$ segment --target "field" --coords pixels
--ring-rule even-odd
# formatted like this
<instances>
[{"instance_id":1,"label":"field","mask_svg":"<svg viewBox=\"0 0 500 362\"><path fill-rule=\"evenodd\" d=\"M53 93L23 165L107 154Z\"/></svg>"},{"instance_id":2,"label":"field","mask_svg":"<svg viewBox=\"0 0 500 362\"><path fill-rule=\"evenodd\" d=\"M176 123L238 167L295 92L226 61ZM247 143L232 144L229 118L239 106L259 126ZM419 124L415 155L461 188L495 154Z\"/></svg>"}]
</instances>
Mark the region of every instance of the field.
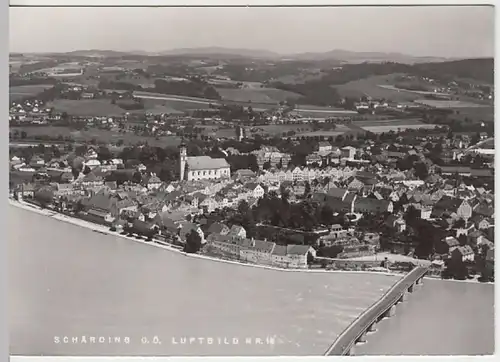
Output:
<instances>
[{"instance_id":1,"label":"field","mask_svg":"<svg viewBox=\"0 0 500 362\"><path fill-rule=\"evenodd\" d=\"M338 91L341 96L358 98L364 96L369 96L378 99L382 98L397 102L407 102L422 98L421 94L391 88L386 86L391 86L395 81L395 77L398 75L384 75L382 76L374 76L367 78L346 83L346 84L332 86Z\"/></svg>"},{"instance_id":2,"label":"field","mask_svg":"<svg viewBox=\"0 0 500 362\"><path fill-rule=\"evenodd\" d=\"M33 136L48 135L55 137L61 136L64 137L70 137L77 142L88 142L95 138L98 142L113 143L121 139L126 144L135 144L139 142L147 141L149 145L161 147L176 146L180 143L180 139L175 136L171 136L159 137L159 139L137 135L129 133L120 133L99 129L91 129L83 131L79 131L66 127L37 126L33 127L11 127L9 131L13 132L17 130L20 132L25 131L28 136L27 141L32 139L35 143L39 141L33 140Z\"/></svg>"},{"instance_id":3,"label":"field","mask_svg":"<svg viewBox=\"0 0 500 362\"><path fill-rule=\"evenodd\" d=\"M70 115L79 116L119 116L125 114L127 111L116 105L111 104L110 100L103 99L103 100L98 99L92 100L76 100L58 99L48 104L48 107L53 107L58 112L65 112Z\"/></svg>"},{"instance_id":4,"label":"field","mask_svg":"<svg viewBox=\"0 0 500 362\"><path fill-rule=\"evenodd\" d=\"M340 109L342 108L323 107L311 105L299 105L295 108L294 112L304 117L315 117L319 118L340 117L346 117L358 115L358 112L350 110Z\"/></svg>"},{"instance_id":5,"label":"field","mask_svg":"<svg viewBox=\"0 0 500 362\"><path fill-rule=\"evenodd\" d=\"M448 108L446 109L455 108L482 108L489 107L488 105L456 100L434 100L420 99L415 101L415 103L423 104L424 105L435 108Z\"/></svg>"},{"instance_id":6,"label":"field","mask_svg":"<svg viewBox=\"0 0 500 362\"><path fill-rule=\"evenodd\" d=\"M227 100L239 102L250 102L274 104L284 101L288 98L292 98L296 99L300 97L299 94L278 89L272 88L255 88L250 88L235 89L221 88L217 88L218 93L220 94L223 100Z\"/></svg>"},{"instance_id":7,"label":"field","mask_svg":"<svg viewBox=\"0 0 500 362\"><path fill-rule=\"evenodd\" d=\"M417 118L418 119L412 118L414 119L400 119L378 120L355 121L353 124L360 127L377 126L397 126L416 125L420 125L424 124L421 120Z\"/></svg>"},{"instance_id":8,"label":"field","mask_svg":"<svg viewBox=\"0 0 500 362\"><path fill-rule=\"evenodd\" d=\"M379 87L390 90L398 92L400 91L405 92L415 93L421 95L429 95L444 96L448 96L448 94L429 91L422 91L406 89L398 88L392 85L379 85Z\"/></svg>"},{"instance_id":9,"label":"field","mask_svg":"<svg viewBox=\"0 0 500 362\"><path fill-rule=\"evenodd\" d=\"M295 125L267 125L252 127L248 128L249 135L266 135L271 137L276 136L284 137L283 134L291 131L298 133L303 132L310 132L313 128L308 125L299 124ZM217 138L228 138L235 137L236 132L234 128L226 129L217 129L217 127L209 126L205 126L205 130L204 134L209 134L214 132Z\"/></svg>"},{"instance_id":10,"label":"field","mask_svg":"<svg viewBox=\"0 0 500 362\"><path fill-rule=\"evenodd\" d=\"M19 99L23 98L27 96L34 96L42 92L47 89L54 87L52 84L42 84L40 85L29 85L17 86L13 86L9 88L9 95L10 101L15 101Z\"/></svg>"},{"instance_id":11,"label":"field","mask_svg":"<svg viewBox=\"0 0 500 362\"><path fill-rule=\"evenodd\" d=\"M352 124L366 131L374 133L380 133L393 131L398 132L407 129L417 129L421 128L432 129L437 125L431 124L427 124L422 122L418 119L396 119L392 120L377 120L357 121Z\"/></svg>"}]
</instances>

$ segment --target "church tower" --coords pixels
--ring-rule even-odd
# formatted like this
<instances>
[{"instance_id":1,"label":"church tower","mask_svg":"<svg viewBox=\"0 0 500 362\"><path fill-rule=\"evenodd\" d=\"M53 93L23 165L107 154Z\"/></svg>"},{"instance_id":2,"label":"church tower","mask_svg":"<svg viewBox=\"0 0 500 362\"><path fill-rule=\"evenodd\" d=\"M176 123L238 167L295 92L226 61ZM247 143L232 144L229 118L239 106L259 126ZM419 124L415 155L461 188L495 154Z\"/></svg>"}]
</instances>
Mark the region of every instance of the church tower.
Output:
<instances>
[{"instance_id":1,"label":"church tower","mask_svg":"<svg viewBox=\"0 0 500 362\"><path fill-rule=\"evenodd\" d=\"M180 165L180 181L183 181L185 176L185 171L187 160L187 147L183 141L182 141L179 147Z\"/></svg>"}]
</instances>

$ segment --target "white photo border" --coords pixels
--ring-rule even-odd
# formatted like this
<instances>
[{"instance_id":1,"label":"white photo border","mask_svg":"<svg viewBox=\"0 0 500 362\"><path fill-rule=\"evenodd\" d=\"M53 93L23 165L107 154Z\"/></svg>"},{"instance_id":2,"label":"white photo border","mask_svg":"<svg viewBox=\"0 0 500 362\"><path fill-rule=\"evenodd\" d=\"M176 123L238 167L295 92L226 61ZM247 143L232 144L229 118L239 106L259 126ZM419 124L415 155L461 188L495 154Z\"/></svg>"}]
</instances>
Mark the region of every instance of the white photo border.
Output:
<instances>
[{"instance_id":1,"label":"white photo border","mask_svg":"<svg viewBox=\"0 0 500 362\"><path fill-rule=\"evenodd\" d=\"M8 85L9 30L9 5L15 7L59 7L91 7L114 7L127 6L131 7L160 6L164 7L181 6L193 7L204 6L220 7L225 6L241 7L246 6L371 6L420 6L424 5L437 6L475 6L479 5L494 6L496 1L472 0L414 0L316 0L309 2L305 0L194 0L64 0L2 0L0 14L0 28L1 43L6 55L0 58L0 83ZM44 356L36 357L10 356L10 360L14 362L36 362L40 361L61 362L65 361L78 362L136 362L140 361L177 362L185 361L200 362L210 360L252 361L259 360L272 362L299 361L309 362L318 361L324 361L331 358L361 361L383 362L388 360L409 362L418 361L423 359L431 361L462 361L497 360L495 356L416 356L412 357L394 356L359 357L235 357L63 357L52 357ZM0 307L0 321L8 321L7 248L6 238L2 240L0 254L0 262L4 269L0 276L0 285L4 292ZM0 343L1 356L9 361L9 336L8 323L2 323ZM0 113L5 116L2 126L6 128L1 134L5 142L5 151L8 155L8 125L6 121L8 113L8 102L2 101L0 105ZM3 230L7 230L8 224L8 207L7 197L2 205L2 216L0 222L3 226ZM1 178L0 190L8 190L8 171ZM8 86L2 92L2 100L9 100ZM495 344L500 346L500 336L495 327ZM3 156L0 162L4 164L4 169L8 170L7 157ZM498 47L496 47L495 62L495 70L498 70ZM498 115L498 96L495 100L495 119ZM499 290L495 287L495 306L497 306ZM495 39L500 39L498 26L495 26ZM495 71L495 88L498 83L500 75ZM500 180L495 180L496 189L500 191ZM495 313L495 322L499 322L500 313ZM495 136L497 149L500 149L499 140ZM499 10L495 5L495 15L498 16ZM495 164L499 162L496 157ZM494 323L496 327L500 324Z\"/></svg>"}]
</instances>

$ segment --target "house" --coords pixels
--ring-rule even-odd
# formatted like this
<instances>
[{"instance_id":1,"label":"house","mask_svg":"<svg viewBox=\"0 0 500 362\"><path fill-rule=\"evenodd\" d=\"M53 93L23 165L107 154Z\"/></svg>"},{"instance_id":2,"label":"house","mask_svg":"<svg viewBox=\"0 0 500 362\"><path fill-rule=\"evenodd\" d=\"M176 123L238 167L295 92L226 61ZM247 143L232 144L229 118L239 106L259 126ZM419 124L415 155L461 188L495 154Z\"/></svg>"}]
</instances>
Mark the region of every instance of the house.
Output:
<instances>
[{"instance_id":1,"label":"house","mask_svg":"<svg viewBox=\"0 0 500 362\"><path fill-rule=\"evenodd\" d=\"M237 225L233 225L227 234L232 239L246 239L246 230L241 226Z\"/></svg>"},{"instance_id":2,"label":"house","mask_svg":"<svg viewBox=\"0 0 500 362\"><path fill-rule=\"evenodd\" d=\"M94 173L90 172L81 179L81 185L86 188L88 188L100 186L104 185L104 181L102 177L98 176L97 177Z\"/></svg>"},{"instance_id":3,"label":"house","mask_svg":"<svg viewBox=\"0 0 500 362\"><path fill-rule=\"evenodd\" d=\"M96 159L98 158L98 154L95 148L93 147L89 147L86 152L84 156L85 160L89 160Z\"/></svg>"},{"instance_id":4,"label":"house","mask_svg":"<svg viewBox=\"0 0 500 362\"><path fill-rule=\"evenodd\" d=\"M287 245L286 248L286 267L291 268L307 268L308 266L307 260L309 254L314 258L316 257L316 253L315 249L308 245ZM273 249L272 258L273 264L279 264L285 261L280 258L279 262L276 255Z\"/></svg>"},{"instance_id":5,"label":"house","mask_svg":"<svg viewBox=\"0 0 500 362\"><path fill-rule=\"evenodd\" d=\"M472 262L474 261L474 257L475 255L472 249L469 245L465 245L463 246L459 246L453 249L451 253L451 260L455 262Z\"/></svg>"},{"instance_id":6,"label":"house","mask_svg":"<svg viewBox=\"0 0 500 362\"><path fill-rule=\"evenodd\" d=\"M455 213L458 218L462 218L466 221L471 218L472 214L472 208L470 204L467 200L463 200L445 195L434 205L431 217L441 217L445 214L450 214Z\"/></svg>"},{"instance_id":7,"label":"house","mask_svg":"<svg viewBox=\"0 0 500 362\"><path fill-rule=\"evenodd\" d=\"M272 263L272 253L276 244L273 242L269 242L265 240L256 240L252 238L249 243L249 245L245 247L240 250L240 260L254 263L258 264L271 265Z\"/></svg>"},{"instance_id":8,"label":"house","mask_svg":"<svg viewBox=\"0 0 500 362\"><path fill-rule=\"evenodd\" d=\"M217 222L213 222L208 228L206 232L207 232L207 235L215 234L226 235L228 234L230 230L228 226L222 223Z\"/></svg>"},{"instance_id":9,"label":"house","mask_svg":"<svg viewBox=\"0 0 500 362\"><path fill-rule=\"evenodd\" d=\"M209 213L219 208L220 207L219 202L215 199L217 198L211 197L210 196L206 198L203 201L199 202L199 207L203 209L205 212L209 212Z\"/></svg>"},{"instance_id":10,"label":"house","mask_svg":"<svg viewBox=\"0 0 500 362\"><path fill-rule=\"evenodd\" d=\"M358 192L359 191L363 189L364 185L365 184L356 178L353 178L351 182L348 185L348 191Z\"/></svg>"},{"instance_id":11,"label":"house","mask_svg":"<svg viewBox=\"0 0 500 362\"><path fill-rule=\"evenodd\" d=\"M241 249L249 246L251 240L245 239L231 239L230 235L226 235L215 233L211 233L207 238L207 250L220 254L230 256L236 259L240 258Z\"/></svg>"},{"instance_id":12,"label":"house","mask_svg":"<svg viewBox=\"0 0 500 362\"><path fill-rule=\"evenodd\" d=\"M328 142L319 142L318 148L318 152L327 152L332 151L332 145Z\"/></svg>"},{"instance_id":13,"label":"house","mask_svg":"<svg viewBox=\"0 0 500 362\"><path fill-rule=\"evenodd\" d=\"M456 238L451 236L448 236L443 239L439 240L441 241L436 242L435 249L438 254L443 254L450 255L451 252L460 245L459 242Z\"/></svg>"},{"instance_id":14,"label":"house","mask_svg":"<svg viewBox=\"0 0 500 362\"><path fill-rule=\"evenodd\" d=\"M244 185L244 188L250 191L250 197L252 197L258 199L263 197L265 192L264 188L259 184L255 183L248 183Z\"/></svg>"},{"instance_id":15,"label":"house","mask_svg":"<svg viewBox=\"0 0 500 362\"><path fill-rule=\"evenodd\" d=\"M233 178L236 180L243 180L255 178L256 174L252 171L248 169L239 169L233 173Z\"/></svg>"},{"instance_id":16,"label":"house","mask_svg":"<svg viewBox=\"0 0 500 362\"><path fill-rule=\"evenodd\" d=\"M157 175L153 173L148 177L146 177L145 181L145 185L147 188L150 191L159 189L162 184L162 182Z\"/></svg>"},{"instance_id":17,"label":"house","mask_svg":"<svg viewBox=\"0 0 500 362\"><path fill-rule=\"evenodd\" d=\"M306 156L305 161L306 161L306 165L311 165L315 164L320 165L322 164L322 157L319 155L315 153L314 153Z\"/></svg>"},{"instance_id":18,"label":"house","mask_svg":"<svg viewBox=\"0 0 500 362\"><path fill-rule=\"evenodd\" d=\"M492 225L486 217L476 214L478 215L473 216L471 220L474 224L477 229L480 230L487 229Z\"/></svg>"},{"instance_id":19,"label":"house","mask_svg":"<svg viewBox=\"0 0 500 362\"><path fill-rule=\"evenodd\" d=\"M343 229L343 227L339 224L333 224L330 229L330 235L337 239L339 238L346 237L347 235L347 230Z\"/></svg>"},{"instance_id":20,"label":"house","mask_svg":"<svg viewBox=\"0 0 500 362\"><path fill-rule=\"evenodd\" d=\"M28 198L32 198L34 197L35 189L35 185L31 183L24 183L20 185L19 184L17 194L19 199Z\"/></svg>"},{"instance_id":21,"label":"house","mask_svg":"<svg viewBox=\"0 0 500 362\"><path fill-rule=\"evenodd\" d=\"M392 201L384 200L379 200L371 198L363 197L357 197L354 201L354 207L353 205L354 212L359 213L381 213L386 212L393 213L393 205Z\"/></svg>"},{"instance_id":22,"label":"house","mask_svg":"<svg viewBox=\"0 0 500 362\"><path fill-rule=\"evenodd\" d=\"M356 148L355 148L351 146L348 146L341 148L341 157L345 159L352 160L353 160L356 153Z\"/></svg>"}]
</instances>

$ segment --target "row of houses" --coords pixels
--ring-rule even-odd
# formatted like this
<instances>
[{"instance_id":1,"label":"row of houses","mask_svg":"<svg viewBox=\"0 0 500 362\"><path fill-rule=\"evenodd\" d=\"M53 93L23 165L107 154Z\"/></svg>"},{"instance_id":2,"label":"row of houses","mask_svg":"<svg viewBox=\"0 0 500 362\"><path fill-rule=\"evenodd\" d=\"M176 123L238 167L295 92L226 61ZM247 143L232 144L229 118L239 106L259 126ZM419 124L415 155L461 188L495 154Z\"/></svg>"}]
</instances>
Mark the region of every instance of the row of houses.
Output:
<instances>
[{"instance_id":1,"label":"row of houses","mask_svg":"<svg viewBox=\"0 0 500 362\"><path fill-rule=\"evenodd\" d=\"M217 254L242 261L262 265L272 266L284 268L308 268L308 255L313 258L317 256L315 249L307 245L279 245L275 243L264 240L248 239L245 237L234 237L233 235L221 233L213 233L208 236L206 248L211 252Z\"/></svg>"}]
</instances>

